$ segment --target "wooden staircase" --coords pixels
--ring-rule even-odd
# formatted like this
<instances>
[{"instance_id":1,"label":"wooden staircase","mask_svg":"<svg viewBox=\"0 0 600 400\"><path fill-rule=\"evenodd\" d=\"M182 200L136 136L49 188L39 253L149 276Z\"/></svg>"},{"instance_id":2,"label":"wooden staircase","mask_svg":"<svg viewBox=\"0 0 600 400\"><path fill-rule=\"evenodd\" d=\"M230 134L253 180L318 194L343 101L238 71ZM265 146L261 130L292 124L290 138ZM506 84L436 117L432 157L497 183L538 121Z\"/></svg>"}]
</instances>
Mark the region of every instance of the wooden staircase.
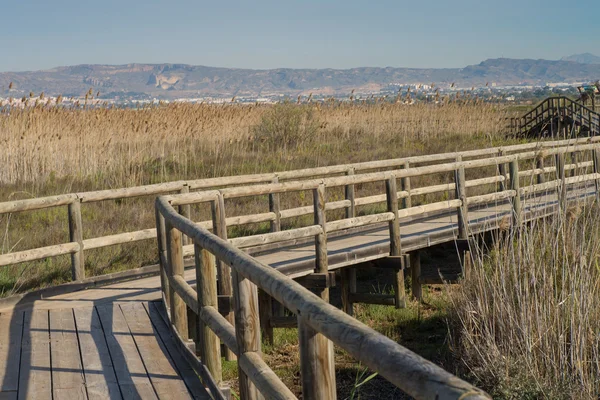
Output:
<instances>
[{"instance_id":1,"label":"wooden staircase","mask_svg":"<svg viewBox=\"0 0 600 400\"><path fill-rule=\"evenodd\" d=\"M510 133L516 137L537 138L561 138L565 139L577 137L586 137L600 135L600 113L597 112L580 103L563 96L557 96L548 98L526 114L519 118L511 118L510 123Z\"/></svg>"}]
</instances>

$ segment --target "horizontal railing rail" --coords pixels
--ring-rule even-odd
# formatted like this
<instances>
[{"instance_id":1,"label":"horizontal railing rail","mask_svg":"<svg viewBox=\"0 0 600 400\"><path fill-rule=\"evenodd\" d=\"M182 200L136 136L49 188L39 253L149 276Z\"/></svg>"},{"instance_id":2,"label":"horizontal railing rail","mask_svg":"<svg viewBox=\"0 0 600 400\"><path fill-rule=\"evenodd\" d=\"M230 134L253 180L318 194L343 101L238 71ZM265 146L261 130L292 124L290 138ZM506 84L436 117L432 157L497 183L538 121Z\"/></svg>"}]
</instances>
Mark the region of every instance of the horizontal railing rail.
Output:
<instances>
[{"instance_id":1,"label":"horizontal railing rail","mask_svg":"<svg viewBox=\"0 0 600 400\"><path fill-rule=\"evenodd\" d=\"M156 202L156 219L161 267L161 288L174 328L186 339L188 334L186 306L198 315L197 351L216 381L221 380L219 340L237 357L242 398L257 398L256 390L270 398L289 398L290 394L260 357L260 337L262 312L258 304L258 289L280 302L297 316L304 398L335 399L335 380L332 346L337 345L411 395L417 398L476 398L486 395L373 331L329 305L329 286L319 286L313 294L291 279L274 268L264 264L241 250L248 247L314 240L314 266L304 274L325 277L332 269L345 268L349 265L329 265L327 234L353 229L387 225L389 236L389 253L376 255L398 261L402 256L401 219L439 212L455 214L457 225L455 238L465 240L470 237L469 207L510 202L510 229L517 229L525 222L527 201L557 193L559 209L564 210L568 203L567 188L594 182L596 198L600 192L600 143L581 142L560 147L528 148L518 153L468 160L453 152L453 162L422 166L405 165L406 168L286 182L233 187L159 197ZM225 200L250 198L256 196L269 196L269 212L229 217ZM313 206L283 210L278 203L278 194L312 192ZM255 222L271 222L271 232L228 238L228 226ZM204 204L211 211L212 221L195 222L179 214L175 207ZM411 188L411 178L440 174L455 176L452 183ZM394 269L394 304L399 308L405 304L403 268L398 264ZM188 285L183 275L184 256L195 256L197 291ZM313 215L312 223L283 230L280 223L285 213L289 216ZM385 193L358 197L354 190L356 184L385 184ZM418 205L410 204L414 195L449 192L446 199L433 198ZM327 192L344 187L345 200L327 201ZM384 202L384 207L362 215L357 214L357 207ZM217 294L233 300L233 307L221 311L217 305ZM345 209L344 217L329 220L327 211ZM466 180L466 172L478 171L487 176ZM486 185L489 189L471 194L472 188ZM190 238L192 244L184 246L184 237ZM354 263L364 262L368 258L357 258ZM555 165L544 165L551 160Z\"/></svg>"},{"instance_id":2,"label":"horizontal railing rail","mask_svg":"<svg viewBox=\"0 0 600 400\"><path fill-rule=\"evenodd\" d=\"M66 206L68 210L69 228L69 242L20 251L13 251L0 255L0 267L9 265L71 254L72 280L80 280L85 278L84 261L84 251L123 244L155 239L157 235L155 227L84 239L81 205L95 202L161 195L176 193L194 195L195 191L222 188L238 185L255 185L262 188L266 184L285 185L302 180L313 181L317 178L328 179L346 179L355 183L368 182L370 171L385 169L397 170L402 167L444 162L462 157L462 160L523 152L533 153L542 149L550 149L581 144L598 142L600 138L590 138L549 142L532 143L451 153L416 156L394 159L261 174L171 182L135 187L68 194L21 200L0 202L0 215L21 212L47 209ZM279 201L274 194L270 199L273 208L261 215L228 217L225 221L226 227L261 222L271 222L272 230L279 229L282 220L311 214L311 207L300 207L279 211ZM349 198L327 204L327 210L344 209L348 212L356 207L385 202L384 198L379 195L354 199ZM410 203L410 198L424 194L440 193L453 189L448 185L436 185L436 186L399 191L399 199ZM467 187L482 185L496 180L500 183L506 177L499 176L478 180L470 180L466 182ZM234 188L224 191L225 198L232 198L239 189ZM212 221L202 221L201 226L212 230ZM183 206L180 211L185 216L190 216L190 208ZM347 185L346 189L351 191L354 198L352 185ZM522 171L523 174L533 174L533 171ZM353 177L366 175L363 180Z\"/></svg>"}]
</instances>

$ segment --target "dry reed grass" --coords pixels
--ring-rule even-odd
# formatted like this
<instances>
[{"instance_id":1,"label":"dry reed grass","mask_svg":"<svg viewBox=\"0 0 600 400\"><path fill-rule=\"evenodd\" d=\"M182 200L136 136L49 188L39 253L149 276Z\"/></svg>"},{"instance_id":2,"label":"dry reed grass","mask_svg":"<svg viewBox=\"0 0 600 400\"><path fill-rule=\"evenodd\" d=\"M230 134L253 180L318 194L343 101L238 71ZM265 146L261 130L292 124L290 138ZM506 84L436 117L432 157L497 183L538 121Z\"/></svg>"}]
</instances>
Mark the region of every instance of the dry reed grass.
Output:
<instances>
[{"instance_id":1,"label":"dry reed grass","mask_svg":"<svg viewBox=\"0 0 600 400\"><path fill-rule=\"evenodd\" d=\"M0 107L0 124L2 152L0 156L0 182L4 184L38 183L37 188L50 178L91 179L98 186L128 186L179 178L226 175L244 172L257 172L274 167L292 168L351 161L342 157L350 147L358 145L370 146L359 157L364 160L384 155L368 151L392 141L396 148L387 150L386 157L437 149L427 148L433 141L455 135L464 137L486 135L494 138L504 126L501 121L506 115L490 104L468 105L451 103L443 106L419 105L408 106L388 103L362 104L339 103L270 106L250 105L173 104L162 106L150 106L136 109L60 107L41 105L24 109ZM310 114L312 129L295 131L293 145L282 147L264 146L266 138L256 126L282 130L293 121L294 113L305 119ZM298 151L304 149L314 154L315 147L325 149L326 155L318 153L312 165L298 158ZM258 162L266 150L274 150L279 159L276 166ZM248 160L241 168L238 161Z\"/></svg>"},{"instance_id":2,"label":"dry reed grass","mask_svg":"<svg viewBox=\"0 0 600 400\"><path fill-rule=\"evenodd\" d=\"M598 263L600 255L600 220L597 203L591 206L580 207L551 220L536 222L530 227L495 240L490 252L482 251L475 259L475 266L463 283L453 291L452 301L455 350L476 380L498 398L516 399L527 398L597 398L600 391L600 269Z\"/></svg>"}]
</instances>

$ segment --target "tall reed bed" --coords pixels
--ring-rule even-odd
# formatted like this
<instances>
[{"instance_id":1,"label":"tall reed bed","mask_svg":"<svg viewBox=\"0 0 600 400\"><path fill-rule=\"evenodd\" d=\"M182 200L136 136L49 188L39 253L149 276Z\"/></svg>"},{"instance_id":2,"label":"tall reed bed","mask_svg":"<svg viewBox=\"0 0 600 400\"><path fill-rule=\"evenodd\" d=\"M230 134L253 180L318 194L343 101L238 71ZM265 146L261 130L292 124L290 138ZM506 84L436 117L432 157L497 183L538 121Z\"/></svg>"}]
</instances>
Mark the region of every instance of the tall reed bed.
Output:
<instances>
[{"instance_id":1,"label":"tall reed bed","mask_svg":"<svg viewBox=\"0 0 600 400\"><path fill-rule=\"evenodd\" d=\"M435 143L449 136L458 135L466 139L477 136L496 137L504 127L505 112L489 104L402 105L389 103L361 104L336 102L332 103L257 105L174 104L142 107L136 109L61 107L40 105L23 109L6 106L0 109L0 142L3 150L0 154L0 184L31 183L63 178L90 180L100 186L127 186L174 179L254 172L277 168L291 168L350 161L344 154L364 160L448 148L450 143ZM310 160L297 156L304 151L317 156ZM261 162L266 152L274 160L270 163ZM286 128L290 137L281 141ZM319 149L328 156L319 156Z\"/></svg>"},{"instance_id":2,"label":"tall reed bed","mask_svg":"<svg viewBox=\"0 0 600 400\"><path fill-rule=\"evenodd\" d=\"M600 228L599 204L577 208L551 220L535 222L532 226L495 240L491 250L475 256L475 264L470 274L454 292L452 303L453 336L457 353L476 380L498 398L551 398L596 399L600 393L600 267L598 263L600 255Z\"/></svg>"},{"instance_id":3,"label":"tall reed bed","mask_svg":"<svg viewBox=\"0 0 600 400\"><path fill-rule=\"evenodd\" d=\"M380 102L373 104L330 102L302 104L252 105L174 104L128 109L104 107L50 107L40 104L24 109L0 107L0 202L55 194L147 184L182 179L192 179L285 170L478 148L507 142L502 133L507 112L489 104L476 103L416 104L412 106ZM0 215L0 254L62 243L68 240L66 208ZM155 222L151 198L86 204L82 207L85 239L153 227ZM0 268L0 296L69 280L68 257ZM86 256L87 275L97 275L155 263L156 253L149 241L90 251ZM247 212L266 212L265 206L257 202ZM285 207L299 205L282 198ZM367 191L369 187L357 187L357 193ZM331 191L331 199L342 194ZM423 185L433 182L414 182Z\"/></svg>"}]
</instances>

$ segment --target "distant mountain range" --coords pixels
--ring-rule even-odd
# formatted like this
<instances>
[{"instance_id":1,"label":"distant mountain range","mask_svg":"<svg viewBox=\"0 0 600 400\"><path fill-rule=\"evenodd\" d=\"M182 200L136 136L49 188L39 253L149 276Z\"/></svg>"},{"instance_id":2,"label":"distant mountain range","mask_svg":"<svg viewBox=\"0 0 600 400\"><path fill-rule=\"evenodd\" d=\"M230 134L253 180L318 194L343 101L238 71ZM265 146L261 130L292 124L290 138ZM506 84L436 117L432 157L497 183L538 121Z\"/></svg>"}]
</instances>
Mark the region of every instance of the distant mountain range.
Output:
<instances>
[{"instance_id":1,"label":"distant mountain range","mask_svg":"<svg viewBox=\"0 0 600 400\"><path fill-rule=\"evenodd\" d=\"M577 54L561 58L562 61L571 61L580 63L585 64L600 64L600 57L592 54L590 53L583 53L581 54Z\"/></svg>"},{"instance_id":2,"label":"distant mountain range","mask_svg":"<svg viewBox=\"0 0 600 400\"><path fill-rule=\"evenodd\" d=\"M369 67L346 69L286 69L258 70L170 64L84 65L62 67L41 71L0 73L0 97L18 97L33 92L38 94L43 91L48 95L82 96L92 87L95 95L98 90L103 98L142 96L170 99L181 98L244 96L260 97L281 94L293 95L313 93L317 95L330 95L348 93L353 89L364 92L375 92L393 85L436 83L439 87L448 87L453 83L458 87L484 86L488 83L498 85L544 85L548 83L571 82L589 82L600 79L600 57L589 54L568 56L559 61L524 59L491 59L463 68L422 69L412 68L381 68ZM13 88L9 93L8 86L12 81Z\"/></svg>"}]
</instances>

